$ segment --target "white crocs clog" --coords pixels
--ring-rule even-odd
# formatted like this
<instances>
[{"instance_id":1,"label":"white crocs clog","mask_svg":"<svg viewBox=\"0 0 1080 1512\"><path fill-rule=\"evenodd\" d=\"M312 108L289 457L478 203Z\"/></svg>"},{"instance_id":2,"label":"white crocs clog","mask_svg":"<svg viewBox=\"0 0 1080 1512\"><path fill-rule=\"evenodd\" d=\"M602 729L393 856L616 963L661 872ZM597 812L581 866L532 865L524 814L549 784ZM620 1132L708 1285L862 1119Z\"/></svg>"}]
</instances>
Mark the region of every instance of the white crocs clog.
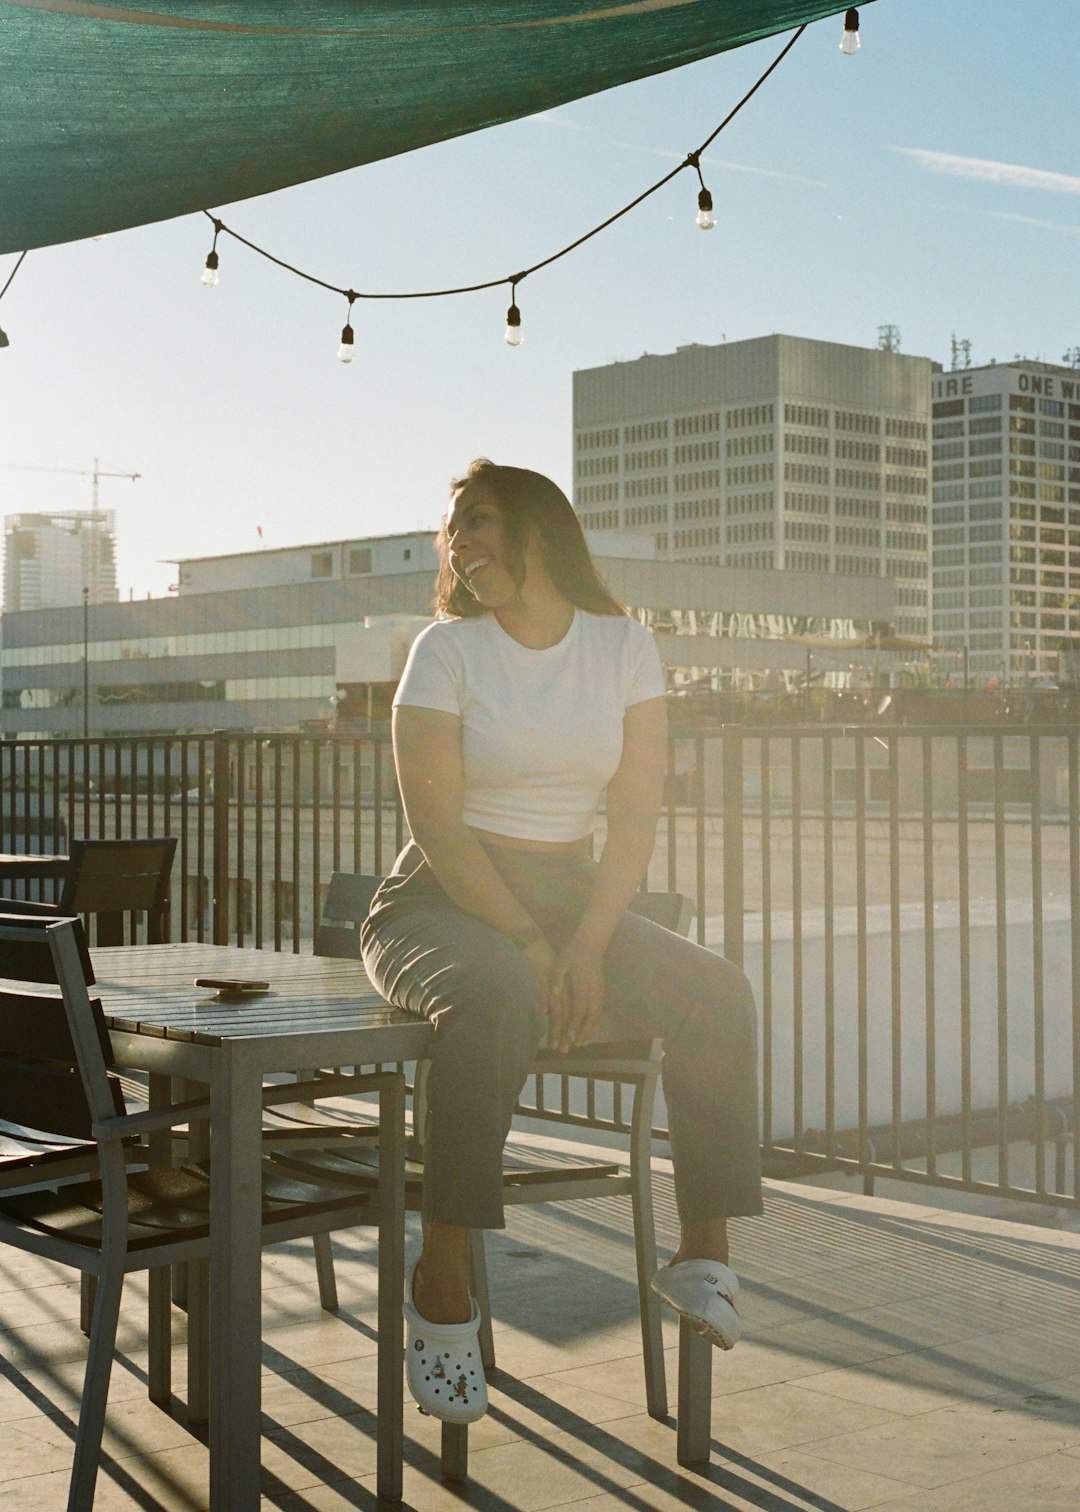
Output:
<instances>
[{"instance_id":1,"label":"white crocs clog","mask_svg":"<svg viewBox=\"0 0 1080 1512\"><path fill-rule=\"evenodd\" d=\"M419 1314L411 1297L415 1263L407 1273L403 1312L407 1328L406 1355L406 1375L409 1389L421 1410L445 1422L467 1424L477 1421L486 1413L488 1405L487 1389L479 1345L480 1310L475 1298L470 1298L472 1311L469 1322L454 1324L432 1323Z\"/></svg>"},{"instance_id":2,"label":"white crocs clog","mask_svg":"<svg viewBox=\"0 0 1080 1512\"><path fill-rule=\"evenodd\" d=\"M742 1330L741 1320L735 1306L739 1291L737 1275L724 1263L705 1259L694 1259L661 1267L651 1281L652 1289L663 1298L702 1335L715 1345L726 1350L731 1349L740 1338Z\"/></svg>"}]
</instances>

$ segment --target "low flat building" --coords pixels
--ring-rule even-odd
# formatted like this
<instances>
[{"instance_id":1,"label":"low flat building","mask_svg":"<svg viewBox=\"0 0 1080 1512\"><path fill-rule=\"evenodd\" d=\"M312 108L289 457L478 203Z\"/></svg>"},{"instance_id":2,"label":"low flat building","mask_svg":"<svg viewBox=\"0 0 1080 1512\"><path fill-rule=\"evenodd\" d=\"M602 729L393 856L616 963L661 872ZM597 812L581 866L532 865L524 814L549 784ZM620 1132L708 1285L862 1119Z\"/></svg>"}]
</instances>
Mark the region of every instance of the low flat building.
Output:
<instances>
[{"instance_id":1,"label":"low flat building","mask_svg":"<svg viewBox=\"0 0 1080 1512\"><path fill-rule=\"evenodd\" d=\"M345 712L350 722L383 723L412 638L433 615L434 531L180 561L177 594L164 598L91 606L84 625L82 606L5 615L1 661L4 737L73 737L87 729L91 736L332 727ZM811 642L817 668L843 672L868 655L853 644L895 617L896 587L889 579L655 560L635 541L623 546L635 554L598 557L600 569L617 597L657 633L672 687L718 686L756 669L795 674L803 671ZM88 701L83 705L84 655Z\"/></svg>"}]
</instances>

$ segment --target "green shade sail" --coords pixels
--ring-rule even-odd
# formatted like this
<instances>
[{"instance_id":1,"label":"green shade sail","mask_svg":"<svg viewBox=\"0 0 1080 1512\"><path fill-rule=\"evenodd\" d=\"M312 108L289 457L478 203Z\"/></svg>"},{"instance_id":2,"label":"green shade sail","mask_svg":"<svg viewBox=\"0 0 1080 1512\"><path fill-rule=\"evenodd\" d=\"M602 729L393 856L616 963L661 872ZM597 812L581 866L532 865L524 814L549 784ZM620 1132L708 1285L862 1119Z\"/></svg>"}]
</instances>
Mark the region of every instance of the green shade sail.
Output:
<instances>
[{"instance_id":1,"label":"green shade sail","mask_svg":"<svg viewBox=\"0 0 1080 1512\"><path fill-rule=\"evenodd\" d=\"M56 244L234 202L516 118L730 49L845 9L830 0L395 0L179 0L175 3L85 3L81 0L0 0L0 253Z\"/></svg>"}]
</instances>

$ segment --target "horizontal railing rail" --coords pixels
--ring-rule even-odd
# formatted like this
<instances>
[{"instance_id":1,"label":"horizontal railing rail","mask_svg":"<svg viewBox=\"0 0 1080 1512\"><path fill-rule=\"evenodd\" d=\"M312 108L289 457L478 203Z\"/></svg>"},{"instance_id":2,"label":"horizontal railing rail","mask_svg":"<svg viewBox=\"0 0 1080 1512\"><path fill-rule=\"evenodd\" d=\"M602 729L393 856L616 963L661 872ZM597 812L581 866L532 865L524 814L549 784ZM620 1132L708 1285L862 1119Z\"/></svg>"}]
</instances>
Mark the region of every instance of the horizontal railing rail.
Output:
<instances>
[{"instance_id":1,"label":"horizontal railing rail","mask_svg":"<svg viewBox=\"0 0 1080 1512\"><path fill-rule=\"evenodd\" d=\"M883 1176L1054 1206L1080 1207L1080 733L1075 726L733 725L673 731L664 809L648 885L686 893L695 906L694 937L744 966L760 1008L762 1141L769 1168L784 1174L846 1170L868 1187ZM332 871L386 872L407 834L386 735L218 734L0 744L0 850L62 854L75 837L178 835L171 903L171 937L298 951L309 949ZM549 1076L528 1094L546 1117L593 1129L626 1127L619 1091ZM23 883L22 894L47 898L54 883Z\"/></svg>"}]
</instances>

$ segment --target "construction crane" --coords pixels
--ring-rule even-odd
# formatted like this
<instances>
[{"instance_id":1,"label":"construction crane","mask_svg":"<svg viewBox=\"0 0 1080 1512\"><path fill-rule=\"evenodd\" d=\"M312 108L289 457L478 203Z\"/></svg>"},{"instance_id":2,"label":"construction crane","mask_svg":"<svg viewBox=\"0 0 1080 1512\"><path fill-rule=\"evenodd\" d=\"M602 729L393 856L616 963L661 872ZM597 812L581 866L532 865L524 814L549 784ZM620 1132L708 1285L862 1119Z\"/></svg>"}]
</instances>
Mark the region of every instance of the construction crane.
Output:
<instances>
[{"instance_id":1,"label":"construction crane","mask_svg":"<svg viewBox=\"0 0 1080 1512\"><path fill-rule=\"evenodd\" d=\"M93 468L89 469L43 464L26 464L0 463L1 468L18 470L73 474L92 478L92 510L95 514L99 513L99 486L101 478L123 478L133 481L140 480L141 474L106 470L102 469L99 459L95 458Z\"/></svg>"}]
</instances>

